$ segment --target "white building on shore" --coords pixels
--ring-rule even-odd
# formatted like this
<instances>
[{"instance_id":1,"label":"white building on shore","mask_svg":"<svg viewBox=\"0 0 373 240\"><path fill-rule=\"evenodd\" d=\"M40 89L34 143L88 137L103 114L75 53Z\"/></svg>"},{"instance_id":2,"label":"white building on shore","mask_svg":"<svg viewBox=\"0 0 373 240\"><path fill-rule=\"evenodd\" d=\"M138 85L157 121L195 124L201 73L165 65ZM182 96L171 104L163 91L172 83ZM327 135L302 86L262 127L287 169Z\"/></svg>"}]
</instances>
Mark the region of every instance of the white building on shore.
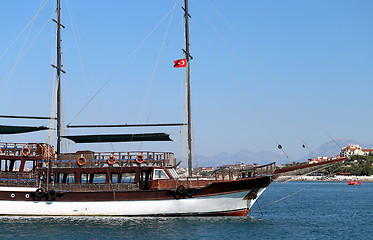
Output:
<instances>
[{"instance_id":1,"label":"white building on shore","mask_svg":"<svg viewBox=\"0 0 373 240\"><path fill-rule=\"evenodd\" d=\"M358 145L350 145L343 148L342 149L340 155L342 157L347 157L355 155L359 155L366 156L372 153L373 153L373 149L364 149L362 148Z\"/></svg>"}]
</instances>

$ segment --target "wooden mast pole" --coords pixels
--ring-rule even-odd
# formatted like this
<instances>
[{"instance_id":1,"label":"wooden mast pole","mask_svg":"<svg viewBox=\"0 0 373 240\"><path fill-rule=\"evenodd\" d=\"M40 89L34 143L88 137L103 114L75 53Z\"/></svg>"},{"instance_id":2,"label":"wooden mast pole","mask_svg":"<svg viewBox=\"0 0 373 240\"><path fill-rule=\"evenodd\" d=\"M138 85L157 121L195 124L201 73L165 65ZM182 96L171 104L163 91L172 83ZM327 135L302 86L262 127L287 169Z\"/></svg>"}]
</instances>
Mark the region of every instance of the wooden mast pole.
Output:
<instances>
[{"instance_id":1,"label":"wooden mast pole","mask_svg":"<svg viewBox=\"0 0 373 240\"><path fill-rule=\"evenodd\" d=\"M185 50L184 50L186 61L186 92L187 116L187 138L188 150L187 154L188 162L188 176L192 178L192 131L191 110L191 97L190 76L190 59L192 58L189 52L189 18L190 16L188 12L188 0L184 0L184 7L183 9L185 13L184 15L185 19Z\"/></svg>"},{"instance_id":2,"label":"wooden mast pole","mask_svg":"<svg viewBox=\"0 0 373 240\"><path fill-rule=\"evenodd\" d=\"M57 68L56 66L57 72L57 157L59 158L61 151L61 124L62 126L61 115L62 106L61 97L61 36L60 29L61 31L60 14L60 0L57 0Z\"/></svg>"}]
</instances>

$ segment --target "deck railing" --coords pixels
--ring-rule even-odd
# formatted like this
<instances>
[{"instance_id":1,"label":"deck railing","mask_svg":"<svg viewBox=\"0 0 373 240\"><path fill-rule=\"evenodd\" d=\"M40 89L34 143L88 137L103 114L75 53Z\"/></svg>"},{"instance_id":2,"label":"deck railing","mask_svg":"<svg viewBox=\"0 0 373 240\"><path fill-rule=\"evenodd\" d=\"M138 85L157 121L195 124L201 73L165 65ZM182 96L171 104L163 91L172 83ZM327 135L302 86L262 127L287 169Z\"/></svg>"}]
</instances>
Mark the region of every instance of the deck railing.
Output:
<instances>
[{"instance_id":1,"label":"deck railing","mask_svg":"<svg viewBox=\"0 0 373 240\"><path fill-rule=\"evenodd\" d=\"M269 175L273 174L276 169L276 163L274 162L269 164L256 167L254 167L253 176L262 176Z\"/></svg>"},{"instance_id":2,"label":"deck railing","mask_svg":"<svg viewBox=\"0 0 373 240\"><path fill-rule=\"evenodd\" d=\"M152 184L152 188L161 189L175 189L179 186L182 185L186 188L200 188L205 186L214 182L214 179L192 178L188 178L184 179L179 179L159 180L153 180Z\"/></svg>"},{"instance_id":3,"label":"deck railing","mask_svg":"<svg viewBox=\"0 0 373 240\"><path fill-rule=\"evenodd\" d=\"M57 191L68 192L81 192L100 191L130 191L139 190L139 184L137 183L104 183L74 184L66 184L57 183L53 184L49 184L48 187L49 189L53 189ZM42 184L42 187L46 188L46 184Z\"/></svg>"},{"instance_id":4,"label":"deck railing","mask_svg":"<svg viewBox=\"0 0 373 240\"><path fill-rule=\"evenodd\" d=\"M236 169L219 169L214 171L212 177L214 177L216 181L217 180L233 180L238 178L255 177L265 176L273 174L273 173L276 169L276 164L274 163L264 165L260 166L255 166L249 169L240 170Z\"/></svg>"},{"instance_id":5,"label":"deck railing","mask_svg":"<svg viewBox=\"0 0 373 240\"><path fill-rule=\"evenodd\" d=\"M32 172L26 173L28 172L0 172L0 186L10 186L29 187L37 187L37 183L38 183L36 174Z\"/></svg>"},{"instance_id":6,"label":"deck railing","mask_svg":"<svg viewBox=\"0 0 373 240\"><path fill-rule=\"evenodd\" d=\"M69 154L62 154L60 160L55 160L53 163L53 167L64 167L69 168L74 167L91 168L112 166L116 167L121 166L136 166L140 165L165 167L166 166L175 166L175 159L173 153L167 152L147 152L143 151L129 152L102 152L98 153L87 151L85 152ZM78 165L78 160L80 158L79 163Z\"/></svg>"},{"instance_id":7,"label":"deck railing","mask_svg":"<svg viewBox=\"0 0 373 240\"><path fill-rule=\"evenodd\" d=\"M55 157L54 153L54 149L51 145L44 143L0 143L0 156L15 156L24 157L28 156L33 157L37 157L53 159Z\"/></svg>"}]
</instances>

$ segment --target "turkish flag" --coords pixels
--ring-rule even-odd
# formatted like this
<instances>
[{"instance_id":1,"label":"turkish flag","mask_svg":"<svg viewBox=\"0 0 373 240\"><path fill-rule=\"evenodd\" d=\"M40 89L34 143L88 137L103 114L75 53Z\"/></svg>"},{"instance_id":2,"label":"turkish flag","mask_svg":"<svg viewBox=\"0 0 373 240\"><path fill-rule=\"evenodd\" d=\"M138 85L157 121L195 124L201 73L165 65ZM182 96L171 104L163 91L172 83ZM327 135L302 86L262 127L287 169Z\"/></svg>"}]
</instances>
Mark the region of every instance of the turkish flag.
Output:
<instances>
[{"instance_id":1,"label":"turkish flag","mask_svg":"<svg viewBox=\"0 0 373 240\"><path fill-rule=\"evenodd\" d=\"M186 58L178 60L176 60L174 62L174 66L175 68L186 67Z\"/></svg>"}]
</instances>

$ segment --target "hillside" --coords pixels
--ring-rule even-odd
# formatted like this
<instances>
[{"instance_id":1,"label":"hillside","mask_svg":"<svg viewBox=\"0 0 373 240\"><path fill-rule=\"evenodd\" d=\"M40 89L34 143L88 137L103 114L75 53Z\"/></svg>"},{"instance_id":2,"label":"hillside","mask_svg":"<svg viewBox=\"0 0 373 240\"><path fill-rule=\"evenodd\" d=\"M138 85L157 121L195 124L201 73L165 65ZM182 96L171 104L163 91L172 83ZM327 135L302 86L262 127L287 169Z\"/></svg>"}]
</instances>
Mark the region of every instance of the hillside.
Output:
<instances>
[{"instance_id":1,"label":"hillside","mask_svg":"<svg viewBox=\"0 0 373 240\"><path fill-rule=\"evenodd\" d=\"M348 139L336 139L337 145L334 141L330 141L313 150L314 155L310 154L309 154L302 158L297 161L299 162L303 162L307 160L307 159L314 158L321 156L326 156L331 157L339 154L341 150L340 147L344 147L349 145L350 144L357 144L361 146L363 148L372 148L373 146L372 144L360 142L354 140Z\"/></svg>"},{"instance_id":2,"label":"hillside","mask_svg":"<svg viewBox=\"0 0 373 240\"><path fill-rule=\"evenodd\" d=\"M225 165L235 164L239 162L242 162L246 164L250 164L257 163L261 165L266 164L273 162L277 162L279 164L284 163L288 163L288 160L284 156L279 153L268 151L253 152L246 149L243 149L236 153L230 153L224 152L217 154L213 156L203 156L199 155L195 157L195 167L205 167L209 166L214 167ZM305 156L299 159L298 162L304 162L308 160L306 159L322 156L326 156L331 157L336 155L340 153L340 147L346 146L350 144L357 144L364 148L372 148L373 144L359 142L354 140L346 139L336 139L336 142L340 145L338 146L334 141L330 141L313 150L314 155L310 154Z\"/></svg>"},{"instance_id":3,"label":"hillside","mask_svg":"<svg viewBox=\"0 0 373 240\"><path fill-rule=\"evenodd\" d=\"M223 165L240 163L242 162L246 164L250 164L257 163L261 165L273 162L283 162L285 158L280 154L269 151L256 152L248 151L247 149L243 149L238 152L233 154L225 152L212 156L196 156L196 165L199 166L205 166L203 167L210 166L215 167Z\"/></svg>"}]
</instances>

